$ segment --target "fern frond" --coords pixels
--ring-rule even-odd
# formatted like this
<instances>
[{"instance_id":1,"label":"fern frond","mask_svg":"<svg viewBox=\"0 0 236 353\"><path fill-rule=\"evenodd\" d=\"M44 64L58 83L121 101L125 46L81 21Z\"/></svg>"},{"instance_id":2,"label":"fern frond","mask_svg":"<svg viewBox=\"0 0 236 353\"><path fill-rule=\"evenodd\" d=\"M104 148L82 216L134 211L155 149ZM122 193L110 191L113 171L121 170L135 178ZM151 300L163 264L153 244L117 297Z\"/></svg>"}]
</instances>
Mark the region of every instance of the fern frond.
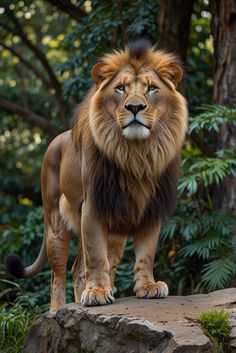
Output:
<instances>
[{"instance_id":1,"label":"fern frond","mask_svg":"<svg viewBox=\"0 0 236 353\"><path fill-rule=\"evenodd\" d=\"M196 255L204 260L209 259L211 252L212 251L218 247L221 246L226 245L224 246L229 246L230 241L226 237L222 237L220 233L213 233L206 237L202 238L199 239L191 244L184 246L180 251L180 256L189 257Z\"/></svg>"},{"instance_id":2,"label":"fern frond","mask_svg":"<svg viewBox=\"0 0 236 353\"><path fill-rule=\"evenodd\" d=\"M233 261L231 257L225 257L227 258L222 258L216 259L205 265L203 272L202 281L203 284L206 285L209 291L220 289L224 288L229 282L233 276L236 272L236 265L234 261Z\"/></svg>"},{"instance_id":3,"label":"fern frond","mask_svg":"<svg viewBox=\"0 0 236 353\"><path fill-rule=\"evenodd\" d=\"M200 185L204 185L207 189L210 185L214 184L218 185L226 176L236 173L236 158L229 154L229 151L219 151L216 157L208 158L199 157L195 157L194 160L191 159L188 161L185 160L185 174L183 170L183 175L180 179L178 190L181 195L185 191L187 191L189 195L195 194L197 191ZM228 158L225 157L228 156Z\"/></svg>"},{"instance_id":4,"label":"fern frond","mask_svg":"<svg viewBox=\"0 0 236 353\"><path fill-rule=\"evenodd\" d=\"M207 105L203 105L198 109L203 112L194 117L190 117L189 122L189 134L193 133L193 132L197 133L205 129L210 132L213 131L218 132L220 128L223 124L236 124L236 109L232 109L221 106Z\"/></svg>"}]
</instances>

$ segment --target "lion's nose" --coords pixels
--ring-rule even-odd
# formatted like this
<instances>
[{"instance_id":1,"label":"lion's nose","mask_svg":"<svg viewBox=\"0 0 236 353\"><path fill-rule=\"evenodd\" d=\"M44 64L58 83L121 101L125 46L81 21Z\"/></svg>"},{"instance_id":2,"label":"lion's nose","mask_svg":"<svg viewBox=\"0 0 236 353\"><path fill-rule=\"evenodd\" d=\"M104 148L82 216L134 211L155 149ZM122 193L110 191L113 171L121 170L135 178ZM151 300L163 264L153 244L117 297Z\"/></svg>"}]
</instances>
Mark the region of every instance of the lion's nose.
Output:
<instances>
[{"instance_id":1,"label":"lion's nose","mask_svg":"<svg viewBox=\"0 0 236 353\"><path fill-rule=\"evenodd\" d=\"M135 115L139 112L145 109L146 107L146 105L140 104L135 105L131 104L127 104L129 105L125 105L125 109L128 111L132 112Z\"/></svg>"}]
</instances>

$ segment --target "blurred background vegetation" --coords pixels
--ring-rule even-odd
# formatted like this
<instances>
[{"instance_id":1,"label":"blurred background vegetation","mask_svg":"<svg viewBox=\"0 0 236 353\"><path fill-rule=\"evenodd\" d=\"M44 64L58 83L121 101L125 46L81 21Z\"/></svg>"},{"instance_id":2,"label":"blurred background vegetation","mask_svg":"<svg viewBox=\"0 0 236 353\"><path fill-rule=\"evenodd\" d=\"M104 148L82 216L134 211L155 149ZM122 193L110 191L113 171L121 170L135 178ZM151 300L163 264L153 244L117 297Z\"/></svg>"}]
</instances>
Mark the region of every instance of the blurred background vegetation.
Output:
<instances>
[{"instance_id":1,"label":"blurred background vegetation","mask_svg":"<svg viewBox=\"0 0 236 353\"><path fill-rule=\"evenodd\" d=\"M93 65L103 53L122 47L130 40L142 37L148 38L154 43L159 42L159 46L175 52L181 57L186 71L184 82L181 88L189 103L190 119L189 130L182 155L182 166L179 187L179 203L175 215L163 226L155 266L155 276L169 284L171 294L187 294L212 291L234 285L236 269L236 191L235 174L236 160L235 149L236 131L235 127L236 115L236 70L233 53L236 49L236 6L234 0L176 0L137 0L133 2L125 0L108 1L104 0L68 1L64 0L2 1L0 7L0 164L1 168L0 215L0 343L0 352L19 352L22 344L22 316L30 326L33 319L49 308L50 268L46 269L32 279L16 281L5 273L3 263L5 254L11 252L18 253L28 265L33 262L40 248L44 231L43 226L43 212L40 191L40 168L44 152L52 139L60 132L70 127L74 108L82 100L92 83L90 72ZM124 257L117 274L117 297L132 295L134 255L131 238L127 245ZM72 264L76 255L76 236L73 237L68 269ZM67 301L73 301L73 292L70 271L68 280Z\"/></svg>"}]
</instances>

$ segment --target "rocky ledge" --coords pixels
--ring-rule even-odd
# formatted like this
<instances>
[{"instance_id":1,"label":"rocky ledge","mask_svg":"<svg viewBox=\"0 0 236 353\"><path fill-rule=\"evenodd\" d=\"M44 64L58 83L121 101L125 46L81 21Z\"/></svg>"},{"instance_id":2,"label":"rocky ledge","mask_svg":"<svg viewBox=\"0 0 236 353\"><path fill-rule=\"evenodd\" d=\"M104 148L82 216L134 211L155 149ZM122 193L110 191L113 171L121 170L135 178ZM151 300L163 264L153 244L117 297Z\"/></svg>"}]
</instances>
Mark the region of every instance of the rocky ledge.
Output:
<instances>
[{"instance_id":1,"label":"rocky ledge","mask_svg":"<svg viewBox=\"0 0 236 353\"><path fill-rule=\"evenodd\" d=\"M225 309L231 313L231 329L229 352L236 353L236 287L206 294L187 296L170 296L165 299L144 300L133 297L119 299L112 305L86 308L76 304L68 304L54 314L47 313L31 327L22 353L152 353L211 353L217 352L194 319L201 313L210 310L218 310Z\"/></svg>"}]
</instances>

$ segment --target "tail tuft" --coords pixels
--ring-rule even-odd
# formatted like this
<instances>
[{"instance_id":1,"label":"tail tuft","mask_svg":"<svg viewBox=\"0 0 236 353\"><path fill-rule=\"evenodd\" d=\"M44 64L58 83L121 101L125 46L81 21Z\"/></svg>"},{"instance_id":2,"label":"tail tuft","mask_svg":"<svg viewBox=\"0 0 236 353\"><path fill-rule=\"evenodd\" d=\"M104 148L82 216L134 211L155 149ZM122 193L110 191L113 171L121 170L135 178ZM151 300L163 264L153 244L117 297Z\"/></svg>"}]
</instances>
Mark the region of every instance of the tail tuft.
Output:
<instances>
[{"instance_id":1,"label":"tail tuft","mask_svg":"<svg viewBox=\"0 0 236 353\"><path fill-rule=\"evenodd\" d=\"M21 259L18 255L14 254L10 254L5 257L5 265L7 272L14 276L15 277L20 278L24 277L25 271L24 266Z\"/></svg>"}]
</instances>

